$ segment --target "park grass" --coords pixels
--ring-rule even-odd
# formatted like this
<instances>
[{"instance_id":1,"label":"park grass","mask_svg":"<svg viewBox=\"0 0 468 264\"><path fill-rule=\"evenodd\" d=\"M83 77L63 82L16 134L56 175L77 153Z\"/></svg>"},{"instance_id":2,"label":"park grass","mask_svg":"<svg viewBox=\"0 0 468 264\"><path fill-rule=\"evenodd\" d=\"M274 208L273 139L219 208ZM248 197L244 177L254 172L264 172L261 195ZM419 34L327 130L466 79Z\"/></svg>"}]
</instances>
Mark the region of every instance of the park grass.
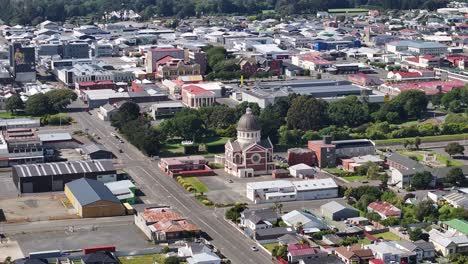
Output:
<instances>
[{"instance_id":1,"label":"park grass","mask_svg":"<svg viewBox=\"0 0 468 264\"><path fill-rule=\"evenodd\" d=\"M367 176L357 175L358 176L354 176L342 177L341 178L349 182L360 181L366 180L368 179Z\"/></svg>"},{"instance_id":2,"label":"park grass","mask_svg":"<svg viewBox=\"0 0 468 264\"><path fill-rule=\"evenodd\" d=\"M141 255L137 256L119 257L118 259L121 264L153 264L155 260L158 263L163 263L164 259L164 256L160 254L153 254L149 255Z\"/></svg>"},{"instance_id":3,"label":"park grass","mask_svg":"<svg viewBox=\"0 0 468 264\"><path fill-rule=\"evenodd\" d=\"M271 253L272 253L272 251L275 247L279 245L277 242L275 243L266 243L261 245L266 249Z\"/></svg>"},{"instance_id":4,"label":"park grass","mask_svg":"<svg viewBox=\"0 0 468 264\"><path fill-rule=\"evenodd\" d=\"M195 189L197 193L204 193L210 190L209 189L203 182L202 182L196 177L187 177L183 179L185 182L191 184Z\"/></svg>"},{"instance_id":5,"label":"park grass","mask_svg":"<svg viewBox=\"0 0 468 264\"><path fill-rule=\"evenodd\" d=\"M468 137L468 132L463 134L448 135L430 136L424 137L420 137L422 143L435 142L448 141L463 140ZM405 144L403 143L407 140L414 140L414 138L401 138L397 139L392 139L374 140L375 144L379 146L392 145Z\"/></svg>"},{"instance_id":6,"label":"park grass","mask_svg":"<svg viewBox=\"0 0 468 264\"><path fill-rule=\"evenodd\" d=\"M387 232L374 234L372 235L376 237L376 238L380 238L380 237L386 240L397 241L395 240L400 240L402 239L398 236L388 231Z\"/></svg>"},{"instance_id":7,"label":"park grass","mask_svg":"<svg viewBox=\"0 0 468 264\"><path fill-rule=\"evenodd\" d=\"M184 147L181 143L182 140L178 139L171 139L173 140L169 140L162 146L161 151L161 152L165 153L159 156L183 155L184 151ZM230 139L227 137L213 137L209 138L205 138L203 139L199 142L194 142L200 144L204 144L208 146L218 145L220 144L224 144ZM215 154L213 153L207 153L208 155L211 154Z\"/></svg>"}]
</instances>

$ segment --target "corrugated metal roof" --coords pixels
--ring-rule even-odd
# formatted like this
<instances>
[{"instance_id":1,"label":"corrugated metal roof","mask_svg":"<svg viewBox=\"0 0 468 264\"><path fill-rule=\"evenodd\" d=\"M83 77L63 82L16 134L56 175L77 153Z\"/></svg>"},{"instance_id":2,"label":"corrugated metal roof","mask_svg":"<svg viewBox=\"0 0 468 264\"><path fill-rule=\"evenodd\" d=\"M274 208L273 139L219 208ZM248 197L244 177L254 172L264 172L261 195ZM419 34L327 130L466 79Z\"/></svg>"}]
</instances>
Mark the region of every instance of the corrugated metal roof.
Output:
<instances>
[{"instance_id":1,"label":"corrugated metal roof","mask_svg":"<svg viewBox=\"0 0 468 264\"><path fill-rule=\"evenodd\" d=\"M99 201L107 201L117 203L121 203L110 190L103 183L92 179L83 178L67 183L66 185L73 194L78 202L83 206Z\"/></svg>"},{"instance_id":2,"label":"corrugated metal roof","mask_svg":"<svg viewBox=\"0 0 468 264\"><path fill-rule=\"evenodd\" d=\"M88 161L77 161L57 162L53 163L33 164L14 165L13 168L16 172L19 177L29 177L44 176L55 175L72 174L76 174L98 172L104 172L115 171L115 168L112 163L112 160L92 160Z\"/></svg>"}]
</instances>

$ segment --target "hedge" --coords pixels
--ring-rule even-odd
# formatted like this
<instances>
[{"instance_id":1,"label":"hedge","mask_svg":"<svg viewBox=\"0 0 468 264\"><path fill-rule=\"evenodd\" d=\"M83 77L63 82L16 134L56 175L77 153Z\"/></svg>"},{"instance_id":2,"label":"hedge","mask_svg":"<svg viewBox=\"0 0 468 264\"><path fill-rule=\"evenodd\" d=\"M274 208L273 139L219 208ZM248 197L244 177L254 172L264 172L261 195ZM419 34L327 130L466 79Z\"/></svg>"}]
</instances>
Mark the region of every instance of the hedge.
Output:
<instances>
[{"instance_id":1,"label":"hedge","mask_svg":"<svg viewBox=\"0 0 468 264\"><path fill-rule=\"evenodd\" d=\"M199 152L199 145L197 144L193 144L195 145L188 145L184 146L184 154L187 155L194 154L198 154Z\"/></svg>"}]
</instances>

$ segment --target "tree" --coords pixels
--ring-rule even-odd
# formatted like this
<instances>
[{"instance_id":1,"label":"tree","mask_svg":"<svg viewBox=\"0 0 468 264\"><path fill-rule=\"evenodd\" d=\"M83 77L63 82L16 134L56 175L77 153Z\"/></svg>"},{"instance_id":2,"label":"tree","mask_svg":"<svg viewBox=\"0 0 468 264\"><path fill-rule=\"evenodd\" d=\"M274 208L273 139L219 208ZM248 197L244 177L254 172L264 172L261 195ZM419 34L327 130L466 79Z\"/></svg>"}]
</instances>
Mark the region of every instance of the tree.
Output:
<instances>
[{"instance_id":1,"label":"tree","mask_svg":"<svg viewBox=\"0 0 468 264\"><path fill-rule=\"evenodd\" d=\"M16 113L17 110L24 109L24 103L21 98L18 94L14 94L6 100L6 110L10 111L12 113Z\"/></svg>"},{"instance_id":2,"label":"tree","mask_svg":"<svg viewBox=\"0 0 468 264\"><path fill-rule=\"evenodd\" d=\"M287 122L288 128L292 129L311 130L315 130L322 127L326 124L327 120L326 110L327 108L327 103L320 99L316 99L312 97L306 96L298 96L292 100L291 106L288 111L287 116Z\"/></svg>"},{"instance_id":3,"label":"tree","mask_svg":"<svg viewBox=\"0 0 468 264\"><path fill-rule=\"evenodd\" d=\"M163 264L179 264L180 262L179 258L175 256L172 256L165 258L163 262Z\"/></svg>"},{"instance_id":4,"label":"tree","mask_svg":"<svg viewBox=\"0 0 468 264\"><path fill-rule=\"evenodd\" d=\"M238 203L235 204L235 205L228 210L226 211L225 216L228 219L236 223L237 222L238 222L240 218L240 214L247 208L246 204Z\"/></svg>"},{"instance_id":5,"label":"tree","mask_svg":"<svg viewBox=\"0 0 468 264\"><path fill-rule=\"evenodd\" d=\"M361 125L369 120L369 111L367 105L359 101L358 96L349 96L345 98L329 104L328 109L328 115L331 121L334 125L341 126L348 126L353 127Z\"/></svg>"},{"instance_id":6,"label":"tree","mask_svg":"<svg viewBox=\"0 0 468 264\"><path fill-rule=\"evenodd\" d=\"M415 173L415 174L410 181L410 185L416 189L427 189L433 180L433 176L430 172L426 171L422 171L424 172L419 172Z\"/></svg>"},{"instance_id":7,"label":"tree","mask_svg":"<svg viewBox=\"0 0 468 264\"><path fill-rule=\"evenodd\" d=\"M445 148L445 150L451 157L454 155L458 154L463 155L464 153L464 146L463 146L456 142L451 142L450 144L449 142Z\"/></svg>"},{"instance_id":8,"label":"tree","mask_svg":"<svg viewBox=\"0 0 468 264\"><path fill-rule=\"evenodd\" d=\"M465 179L465 178L464 174L461 168L455 167L456 168L451 168L447 175L445 179L445 181L453 185L460 186L464 183Z\"/></svg>"},{"instance_id":9,"label":"tree","mask_svg":"<svg viewBox=\"0 0 468 264\"><path fill-rule=\"evenodd\" d=\"M140 114L140 110L139 105L133 102L125 102L125 103L121 105L117 112L111 119L111 125L119 129L120 129L127 123L132 120L136 120Z\"/></svg>"},{"instance_id":10,"label":"tree","mask_svg":"<svg viewBox=\"0 0 468 264\"><path fill-rule=\"evenodd\" d=\"M49 103L54 112L58 112L63 111L71 102L76 100L77 99L77 95L73 90L67 89L56 89L50 91L45 94L48 97Z\"/></svg>"},{"instance_id":11,"label":"tree","mask_svg":"<svg viewBox=\"0 0 468 264\"><path fill-rule=\"evenodd\" d=\"M415 206L414 211L415 216L417 220L421 221L426 220L433 221L437 219L438 215L438 210L436 206L431 202L433 201L422 201L417 205Z\"/></svg>"},{"instance_id":12,"label":"tree","mask_svg":"<svg viewBox=\"0 0 468 264\"><path fill-rule=\"evenodd\" d=\"M421 139L418 137L416 137L414 141L414 145L417 151L418 149L419 151L419 148L421 144Z\"/></svg>"},{"instance_id":13,"label":"tree","mask_svg":"<svg viewBox=\"0 0 468 264\"><path fill-rule=\"evenodd\" d=\"M49 103L48 98L47 96L41 93L30 96L26 102L25 106L25 110L27 114L34 116L41 116L49 113L50 111L50 107Z\"/></svg>"},{"instance_id":14,"label":"tree","mask_svg":"<svg viewBox=\"0 0 468 264\"><path fill-rule=\"evenodd\" d=\"M419 228L413 230L409 230L409 233L408 231L409 236L412 241L416 241L421 239L421 235L423 234L422 230Z\"/></svg>"},{"instance_id":15,"label":"tree","mask_svg":"<svg viewBox=\"0 0 468 264\"><path fill-rule=\"evenodd\" d=\"M275 202L272 207L272 209L276 210L279 213L277 214L282 214L282 212L283 204L281 203Z\"/></svg>"},{"instance_id":16,"label":"tree","mask_svg":"<svg viewBox=\"0 0 468 264\"><path fill-rule=\"evenodd\" d=\"M302 222L300 222L300 221L296 223L294 227L295 227L295 228L298 233L302 233L303 229L304 226Z\"/></svg>"}]
</instances>

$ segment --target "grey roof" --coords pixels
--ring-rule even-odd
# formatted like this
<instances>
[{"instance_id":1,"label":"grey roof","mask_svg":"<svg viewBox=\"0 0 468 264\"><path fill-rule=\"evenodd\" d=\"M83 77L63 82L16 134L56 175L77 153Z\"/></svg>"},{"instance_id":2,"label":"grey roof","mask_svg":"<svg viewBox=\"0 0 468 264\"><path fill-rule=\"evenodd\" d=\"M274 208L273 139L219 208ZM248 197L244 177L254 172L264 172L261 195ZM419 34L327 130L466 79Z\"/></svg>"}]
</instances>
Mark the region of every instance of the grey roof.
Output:
<instances>
[{"instance_id":1,"label":"grey roof","mask_svg":"<svg viewBox=\"0 0 468 264\"><path fill-rule=\"evenodd\" d=\"M48 261L44 259L19 259L14 261L15 264L48 264Z\"/></svg>"},{"instance_id":2,"label":"grey roof","mask_svg":"<svg viewBox=\"0 0 468 264\"><path fill-rule=\"evenodd\" d=\"M37 164L32 164L14 165L13 169L19 177L29 177L46 176L53 175L76 174L80 174L98 172L108 172L115 171L115 167L112 163L112 160L81 160L79 161L74 161L60 162Z\"/></svg>"},{"instance_id":3,"label":"grey roof","mask_svg":"<svg viewBox=\"0 0 468 264\"><path fill-rule=\"evenodd\" d=\"M106 252L95 252L97 253L93 253L85 255L82 259L82 260L84 263L85 264L117 264L119 263L110 253Z\"/></svg>"},{"instance_id":4,"label":"grey roof","mask_svg":"<svg viewBox=\"0 0 468 264\"><path fill-rule=\"evenodd\" d=\"M314 228L321 229L319 230L327 229L327 226L325 222L320 218L312 214L308 213L302 211L294 210L282 216L283 221L294 226L298 223L301 222L303 225L304 229L309 229Z\"/></svg>"},{"instance_id":5,"label":"grey roof","mask_svg":"<svg viewBox=\"0 0 468 264\"><path fill-rule=\"evenodd\" d=\"M259 117L254 116L252 112L251 108L247 108L245 114L240 118L238 123L237 126L237 130L240 131L257 131L261 130L260 122L258 118Z\"/></svg>"},{"instance_id":6,"label":"grey roof","mask_svg":"<svg viewBox=\"0 0 468 264\"><path fill-rule=\"evenodd\" d=\"M423 240L417 240L419 241L415 241L414 244L419 248L423 250L435 250L435 248L432 242L428 242Z\"/></svg>"},{"instance_id":7,"label":"grey roof","mask_svg":"<svg viewBox=\"0 0 468 264\"><path fill-rule=\"evenodd\" d=\"M296 234L296 231L291 227L273 227L275 228L257 229L256 232L257 236L265 237L266 236L273 236L278 235L276 236L280 237L286 234Z\"/></svg>"},{"instance_id":8,"label":"grey roof","mask_svg":"<svg viewBox=\"0 0 468 264\"><path fill-rule=\"evenodd\" d=\"M73 194L78 202L83 206L99 201L107 201L117 203L121 203L103 183L92 179L82 178L68 183L66 185Z\"/></svg>"},{"instance_id":9,"label":"grey roof","mask_svg":"<svg viewBox=\"0 0 468 264\"><path fill-rule=\"evenodd\" d=\"M410 158L397 153L394 153L387 158L388 161L392 161L401 165L409 169L405 170L400 170L404 175L412 174L416 173L416 172L425 170L429 171L430 169L422 164Z\"/></svg>"},{"instance_id":10,"label":"grey roof","mask_svg":"<svg viewBox=\"0 0 468 264\"><path fill-rule=\"evenodd\" d=\"M271 219L275 219L279 218L279 216L275 209L267 208L266 209L246 210L243 213L245 219L249 219L252 222L256 224L264 220Z\"/></svg>"},{"instance_id":11,"label":"grey roof","mask_svg":"<svg viewBox=\"0 0 468 264\"><path fill-rule=\"evenodd\" d=\"M5 127L15 126L22 125L34 125L38 127L40 126L40 120L38 119L21 118L18 118L14 119L0 119L0 126Z\"/></svg>"},{"instance_id":12,"label":"grey roof","mask_svg":"<svg viewBox=\"0 0 468 264\"><path fill-rule=\"evenodd\" d=\"M395 242L400 245L406 249L412 252L413 251L417 248L417 245L414 245L416 244L410 241L404 240L400 240Z\"/></svg>"},{"instance_id":13,"label":"grey roof","mask_svg":"<svg viewBox=\"0 0 468 264\"><path fill-rule=\"evenodd\" d=\"M82 147L83 152L87 153L85 154L91 154L100 151L104 151L109 152L109 151L106 147L101 144L97 144L94 143L90 144L89 144Z\"/></svg>"},{"instance_id":14,"label":"grey roof","mask_svg":"<svg viewBox=\"0 0 468 264\"><path fill-rule=\"evenodd\" d=\"M43 142L50 141L57 141L72 140L72 135L71 137L70 133L47 133L45 134L40 134L38 135L39 139Z\"/></svg>"},{"instance_id":15,"label":"grey roof","mask_svg":"<svg viewBox=\"0 0 468 264\"><path fill-rule=\"evenodd\" d=\"M326 210L326 211L331 213L335 213L342 210L352 210L358 212L358 211L353 208L348 207L341 204L335 201L331 201L321 206L321 210Z\"/></svg>"}]
</instances>

